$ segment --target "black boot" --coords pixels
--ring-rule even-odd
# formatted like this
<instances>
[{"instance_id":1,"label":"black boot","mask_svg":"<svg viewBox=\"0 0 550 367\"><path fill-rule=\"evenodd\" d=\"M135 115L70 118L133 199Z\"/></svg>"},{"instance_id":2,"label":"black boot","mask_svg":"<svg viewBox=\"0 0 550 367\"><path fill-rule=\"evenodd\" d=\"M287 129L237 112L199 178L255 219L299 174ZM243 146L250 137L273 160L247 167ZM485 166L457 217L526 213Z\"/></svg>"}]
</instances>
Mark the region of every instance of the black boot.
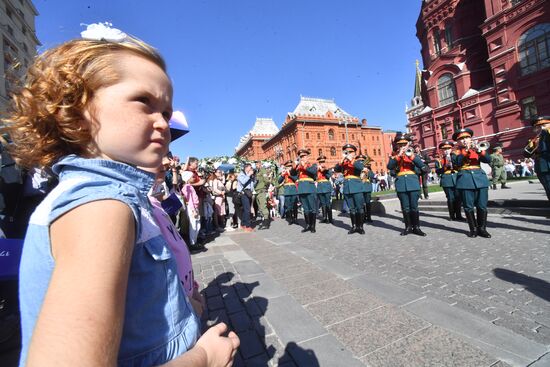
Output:
<instances>
[{"instance_id":1,"label":"black boot","mask_svg":"<svg viewBox=\"0 0 550 367\"><path fill-rule=\"evenodd\" d=\"M352 225L351 229L348 232L348 234L352 234L355 233L356 229L356 217L354 213L350 213L350 217Z\"/></svg>"},{"instance_id":2,"label":"black boot","mask_svg":"<svg viewBox=\"0 0 550 367\"><path fill-rule=\"evenodd\" d=\"M293 215L292 224L297 224L298 222L298 210L299 209L295 208L293 210Z\"/></svg>"},{"instance_id":3,"label":"black boot","mask_svg":"<svg viewBox=\"0 0 550 367\"><path fill-rule=\"evenodd\" d=\"M405 228L400 234L401 236L405 236L406 235L412 231L411 224L410 216L410 212L403 211L405 212L401 213L403 214L404 224L405 224Z\"/></svg>"},{"instance_id":4,"label":"black boot","mask_svg":"<svg viewBox=\"0 0 550 367\"><path fill-rule=\"evenodd\" d=\"M301 231L301 233L304 233L310 230L310 213L304 213L304 218L306 225Z\"/></svg>"},{"instance_id":5,"label":"black boot","mask_svg":"<svg viewBox=\"0 0 550 367\"><path fill-rule=\"evenodd\" d=\"M450 221L452 221L456 220L456 216L454 204L452 201L448 200L447 203L448 210L449 214Z\"/></svg>"},{"instance_id":6,"label":"black boot","mask_svg":"<svg viewBox=\"0 0 550 367\"><path fill-rule=\"evenodd\" d=\"M496 184L492 184L492 188L493 190L497 190L497 185Z\"/></svg>"},{"instance_id":7,"label":"black boot","mask_svg":"<svg viewBox=\"0 0 550 367\"><path fill-rule=\"evenodd\" d=\"M464 219L466 218L462 217L461 210L461 203L459 200L455 200L453 203L454 208L455 212L455 220L460 221L464 221Z\"/></svg>"},{"instance_id":8,"label":"black boot","mask_svg":"<svg viewBox=\"0 0 550 367\"><path fill-rule=\"evenodd\" d=\"M310 231L311 233L315 233L316 231L315 226L316 228L316 213L312 212L314 213L310 213Z\"/></svg>"},{"instance_id":9,"label":"black boot","mask_svg":"<svg viewBox=\"0 0 550 367\"><path fill-rule=\"evenodd\" d=\"M293 210L289 208L290 209L285 210L285 218L287 221L288 225L292 225L293 223Z\"/></svg>"},{"instance_id":10,"label":"black boot","mask_svg":"<svg viewBox=\"0 0 550 367\"><path fill-rule=\"evenodd\" d=\"M468 237L473 238L477 237L476 222L475 218L474 213L473 211L465 211L465 213L469 228L469 232L467 235Z\"/></svg>"},{"instance_id":11,"label":"black boot","mask_svg":"<svg viewBox=\"0 0 550 367\"><path fill-rule=\"evenodd\" d=\"M478 208L477 211L477 226L478 224L477 232L478 236L485 238L491 238L491 236L486 230L487 215L487 211Z\"/></svg>"},{"instance_id":12,"label":"black boot","mask_svg":"<svg viewBox=\"0 0 550 367\"><path fill-rule=\"evenodd\" d=\"M319 222L323 223L327 223L328 222L327 218L327 214L326 209L323 205L321 208L322 214L322 220Z\"/></svg>"},{"instance_id":13,"label":"black boot","mask_svg":"<svg viewBox=\"0 0 550 367\"><path fill-rule=\"evenodd\" d=\"M365 222L370 223L374 222L373 221L371 217L371 212L372 208L371 203L370 202L366 204L366 212L365 216L366 216Z\"/></svg>"},{"instance_id":14,"label":"black boot","mask_svg":"<svg viewBox=\"0 0 550 367\"><path fill-rule=\"evenodd\" d=\"M269 216L265 219L264 220L263 225L264 229L268 229L270 228L271 218Z\"/></svg>"},{"instance_id":15,"label":"black boot","mask_svg":"<svg viewBox=\"0 0 550 367\"><path fill-rule=\"evenodd\" d=\"M417 211L411 211L412 232L413 233L420 236L426 236L426 234L420 229L419 222L419 212Z\"/></svg>"},{"instance_id":16,"label":"black boot","mask_svg":"<svg viewBox=\"0 0 550 367\"><path fill-rule=\"evenodd\" d=\"M332 212L332 208L331 207L327 207L327 223L333 224Z\"/></svg>"},{"instance_id":17,"label":"black boot","mask_svg":"<svg viewBox=\"0 0 550 367\"><path fill-rule=\"evenodd\" d=\"M364 214L362 213L356 213L356 232L363 235L365 232L363 228L363 224Z\"/></svg>"},{"instance_id":18,"label":"black boot","mask_svg":"<svg viewBox=\"0 0 550 367\"><path fill-rule=\"evenodd\" d=\"M501 185L501 189L510 189L510 187L505 185L507 184L506 183L502 183Z\"/></svg>"}]
</instances>

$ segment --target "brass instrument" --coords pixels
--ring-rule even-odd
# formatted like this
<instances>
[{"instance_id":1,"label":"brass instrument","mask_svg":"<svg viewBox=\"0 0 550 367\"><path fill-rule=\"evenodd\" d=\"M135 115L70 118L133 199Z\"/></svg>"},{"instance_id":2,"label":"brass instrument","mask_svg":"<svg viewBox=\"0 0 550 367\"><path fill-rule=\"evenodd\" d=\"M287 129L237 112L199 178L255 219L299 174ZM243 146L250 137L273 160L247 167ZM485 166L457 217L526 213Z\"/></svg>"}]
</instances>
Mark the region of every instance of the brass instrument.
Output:
<instances>
[{"instance_id":1,"label":"brass instrument","mask_svg":"<svg viewBox=\"0 0 550 367\"><path fill-rule=\"evenodd\" d=\"M408 147L404 152L404 153L407 157L411 157L414 153L414 149L412 147Z\"/></svg>"},{"instance_id":2,"label":"brass instrument","mask_svg":"<svg viewBox=\"0 0 550 367\"><path fill-rule=\"evenodd\" d=\"M524 149L524 152L528 155L530 156L534 154L537 150L539 145L540 137L541 134L540 134L535 137L531 139L529 139L528 143Z\"/></svg>"},{"instance_id":3,"label":"brass instrument","mask_svg":"<svg viewBox=\"0 0 550 367\"><path fill-rule=\"evenodd\" d=\"M446 165L445 169L448 170L453 170L453 167L451 154L450 150L446 155Z\"/></svg>"},{"instance_id":4,"label":"brass instrument","mask_svg":"<svg viewBox=\"0 0 550 367\"><path fill-rule=\"evenodd\" d=\"M490 143L486 141L479 142L477 141L472 141L469 148L472 149L476 150L479 154L480 153L489 149L490 147Z\"/></svg>"}]
</instances>

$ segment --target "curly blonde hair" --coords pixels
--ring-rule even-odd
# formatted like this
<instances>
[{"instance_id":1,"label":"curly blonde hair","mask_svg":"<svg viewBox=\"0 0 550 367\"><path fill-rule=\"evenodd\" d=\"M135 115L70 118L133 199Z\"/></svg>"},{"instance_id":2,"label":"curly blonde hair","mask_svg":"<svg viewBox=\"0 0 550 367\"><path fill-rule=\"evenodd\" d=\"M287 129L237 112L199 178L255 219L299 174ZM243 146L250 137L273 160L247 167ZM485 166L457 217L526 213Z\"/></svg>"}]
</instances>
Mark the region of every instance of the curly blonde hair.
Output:
<instances>
[{"instance_id":1,"label":"curly blonde hair","mask_svg":"<svg viewBox=\"0 0 550 367\"><path fill-rule=\"evenodd\" d=\"M157 65L166 73L166 63L155 49L136 38L130 37L125 41L117 43L113 42L77 39L66 42L39 55L27 72L24 83L11 98L11 103L2 122L2 132L9 134L12 141L10 152L22 167L50 167L60 158L68 154L87 155L92 138L89 124L84 123L83 111L89 107L95 92L100 88L115 84L121 78L121 70L117 70L116 56L122 53L131 53L145 58Z\"/></svg>"}]
</instances>

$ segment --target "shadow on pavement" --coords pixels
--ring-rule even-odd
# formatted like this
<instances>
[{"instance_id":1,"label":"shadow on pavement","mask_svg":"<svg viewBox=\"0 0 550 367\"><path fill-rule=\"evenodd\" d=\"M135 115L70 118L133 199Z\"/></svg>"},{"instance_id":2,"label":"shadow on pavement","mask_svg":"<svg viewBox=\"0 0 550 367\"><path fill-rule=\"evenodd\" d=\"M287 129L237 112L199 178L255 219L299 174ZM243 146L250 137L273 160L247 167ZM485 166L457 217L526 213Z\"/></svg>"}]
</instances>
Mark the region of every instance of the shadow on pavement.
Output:
<instances>
[{"instance_id":1,"label":"shadow on pavement","mask_svg":"<svg viewBox=\"0 0 550 367\"><path fill-rule=\"evenodd\" d=\"M292 342L288 343L282 355L282 348L274 337L269 336L274 333L264 317L268 306L268 300L263 297L252 296L254 288L260 285L258 281L247 283L233 281L235 275L229 271L219 275L213 280L208 285L202 292L205 297L207 305L207 311L203 316L203 330L219 322L225 322L230 329L238 335L241 341L239 350L234 362L234 366L268 366L270 360L277 357L277 350L280 357L277 362L282 365L286 362L291 362L301 366L319 366L316 356L312 350L305 350Z\"/></svg>"},{"instance_id":2,"label":"shadow on pavement","mask_svg":"<svg viewBox=\"0 0 550 367\"><path fill-rule=\"evenodd\" d=\"M454 226L447 226L431 222L424 217L431 217L442 218L441 216L437 216L424 213L420 211L420 226L421 228L425 227L443 230L443 231L447 231L466 235L468 231L468 226L466 222L454 222L457 223L463 223L464 227L463 230L459 225L459 228L455 228ZM386 217L394 218L403 222L403 218L401 216L397 216L389 214L386 214ZM400 228L397 230L402 231L403 228Z\"/></svg>"},{"instance_id":3,"label":"shadow on pavement","mask_svg":"<svg viewBox=\"0 0 550 367\"><path fill-rule=\"evenodd\" d=\"M527 291L538 297L547 301L550 301L550 283L538 278L533 277L510 270L506 269L498 268L494 268L493 272L496 277L507 282L516 284L523 285Z\"/></svg>"}]
</instances>

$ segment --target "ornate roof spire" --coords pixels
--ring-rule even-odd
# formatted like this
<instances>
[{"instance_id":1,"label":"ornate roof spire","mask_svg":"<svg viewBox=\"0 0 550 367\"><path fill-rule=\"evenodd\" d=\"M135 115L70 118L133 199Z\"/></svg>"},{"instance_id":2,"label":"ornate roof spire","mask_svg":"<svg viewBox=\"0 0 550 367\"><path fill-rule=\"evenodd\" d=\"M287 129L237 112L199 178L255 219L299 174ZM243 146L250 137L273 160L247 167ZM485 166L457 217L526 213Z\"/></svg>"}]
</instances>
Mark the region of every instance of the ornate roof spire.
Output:
<instances>
[{"instance_id":1,"label":"ornate roof spire","mask_svg":"<svg viewBox=\"0 0 550 367\"><path fill-rule=\"evenodd\" d=\"M416 71L415 84L414 93L413 97L421 97L421 86L422 76L421 72L419 68L419 60L416 60L415 65L416 63Z\"/></svg>"}]
</instances>

